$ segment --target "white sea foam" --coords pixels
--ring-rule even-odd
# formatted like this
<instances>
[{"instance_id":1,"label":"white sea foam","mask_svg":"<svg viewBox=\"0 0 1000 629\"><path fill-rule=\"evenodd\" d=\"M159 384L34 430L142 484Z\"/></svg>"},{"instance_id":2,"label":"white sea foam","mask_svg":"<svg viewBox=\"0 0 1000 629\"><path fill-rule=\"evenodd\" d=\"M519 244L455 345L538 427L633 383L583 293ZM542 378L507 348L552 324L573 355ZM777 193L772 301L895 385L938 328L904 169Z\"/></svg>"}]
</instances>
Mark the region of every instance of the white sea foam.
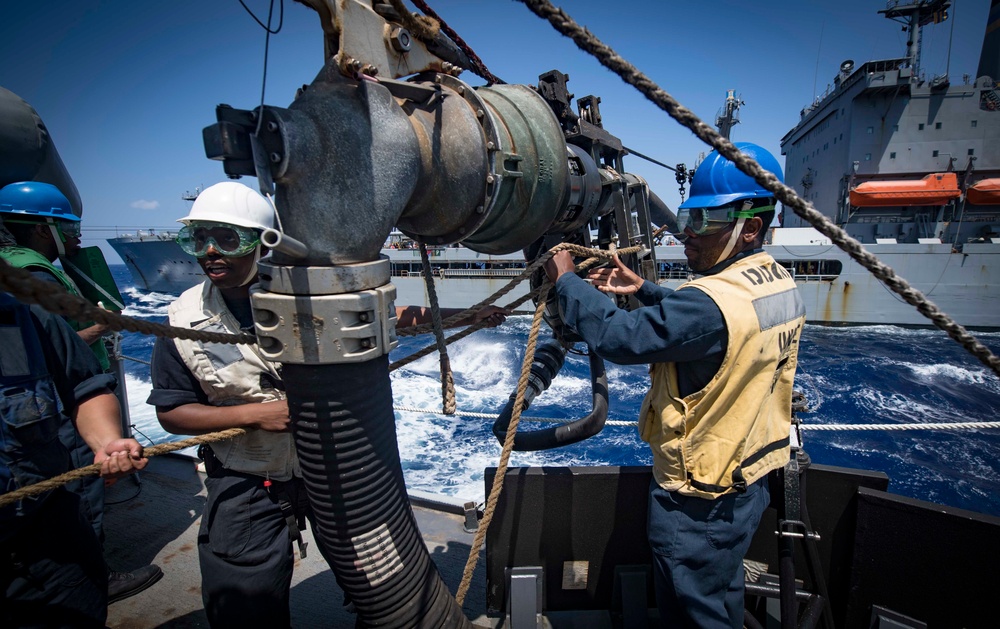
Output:
<instances>
[{"instance_id":1,"label":"white sea foam","mask_svg":"<svg viewBox=\"0 0 1000 629\"><path fill-rule=\"evenodd\" d=\"M914 328L891 325L853 325L842 327L833 327L816 324L808 324L804 327L812 334L824 334L835 335L838 339L855 338L891 338L895 340L903 338L925 338L932 339L941 338L943 333L935 328ZM977 331L972 334L978 338L987 339L1000 339L1000 332L991 332ZM927 325L931 325L929 319Z\"/></svg>"},{"instance_id":2,"label":"white sea foam","mask_svg":"<svg viewBox=\"0 0 1000 629\"><path fill-rule=\"evenodd\" d=\"M945 379L958 383L970 384L978 386L983 386L995 392L1000 392L1000 382L987 368L977 369L942 363L928 365L924 364L904 362L900 364L910 370L920 381L935 382Z\"/></svg>"},{"instance_id":3,"label":"white sea foam","mask_svg":"<svg viewBox=\"0 0 1000 629\"><path fill-rule=\"evenodd\" d=\"M806 400L806 405L810 412L820 412L823 407L825 399L830 395L832 389L825 377L816 375L811 373L802 373L801 371L796 374L794 388L802 392Z\"/></svg>"},{"instance_id":4,"label":"white sea foam","mask_svg":"<svg viewBox=\"0 0 1000 629\"><path fill-rule=\"evenodd\" d=\"M129 286L123 291L126 302L126 308L122 314L132 317L162 317L166 315L166 307L177 297L171 294L143 292Z\"/></svg>"},{"instance_id":5,"label":"white sea foam","mask_svg":"<svg viewBox=\"0 0 1000 629\"><path fill-rule=\"evenodd\" d=\"M888 392L865 386L861 388L853 394L860 409L869 411L870 423L923 423L968 421L969 417L956 414L949 406L924 402L912 396L907 396L898 392Z\"/></svg>"},{"instance_id":6,"label":"white sea foam","mask_svg":"<svg viewBox=\"0 0 1000 629\"><path fill-rule=\"evenodd\" d=\"M145 445L155 444L178 440L177 436L168 433L162 429L156 417L155 408L145 403L152 388L149 380L136 377L127 373L125 377L129 406L130 423L135 426L138 431L133 436Z\"/></svg>"}]
</instances>

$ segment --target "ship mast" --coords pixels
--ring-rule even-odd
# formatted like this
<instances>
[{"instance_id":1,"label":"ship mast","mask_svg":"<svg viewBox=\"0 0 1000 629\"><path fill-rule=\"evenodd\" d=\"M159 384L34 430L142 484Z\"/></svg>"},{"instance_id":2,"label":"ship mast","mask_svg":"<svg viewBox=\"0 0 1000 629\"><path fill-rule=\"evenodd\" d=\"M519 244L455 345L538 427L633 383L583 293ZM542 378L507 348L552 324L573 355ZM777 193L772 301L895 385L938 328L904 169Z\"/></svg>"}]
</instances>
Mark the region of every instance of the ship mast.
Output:
<instances>
[{"instance_id":1,"label":"ship mast","mask_svg":"<svg viewBox=\"0 0 1000 629\"><path fill-rule=\"evenodd\" d=\"M728 140L731 139L731 130L735 125L740 123L739 116L739 110L745 103L739 98L735 96L735 90L727 90L727 96L723 107L717 114L715 123L719 134ZM677 179L681 186L681 195L682 201L684 196L683 183L682 179L685 174L688 178L688 182L693 177L694 173L705 157L705 153L701 151L691 170L683 173L678 172ZM681 170L682 164L678 166L678 170Z\"/></svg>"},{"instance_id":2,"label":"ship mast","mask_svg":"<svg viewBox=\"0 0 1000 629\"><path fill-rule=\"evenodd\" d=\"M939 23L944 21L948 18L947 10L951 5L951 0L890 0L886 9L878 11L887 18L902 24L907 32L907 50L906 57L912 70L910 81L915 82L920 81L921 27L931 23Z\"/></svg>"},{"instance_id":3,"label":"ship mast","mask_svg":"<svg viewBox=\"0 0 1000 629\"><path fill-rule=\"evenodd\" d=\"M732 127L740 122L738 114L740 107L745 103L735 96L735 90L727 90L727 97L723 108L717 116L716 120L716 124L718 131L724 138L729 139Z\"/></svg>"}]
</instances>

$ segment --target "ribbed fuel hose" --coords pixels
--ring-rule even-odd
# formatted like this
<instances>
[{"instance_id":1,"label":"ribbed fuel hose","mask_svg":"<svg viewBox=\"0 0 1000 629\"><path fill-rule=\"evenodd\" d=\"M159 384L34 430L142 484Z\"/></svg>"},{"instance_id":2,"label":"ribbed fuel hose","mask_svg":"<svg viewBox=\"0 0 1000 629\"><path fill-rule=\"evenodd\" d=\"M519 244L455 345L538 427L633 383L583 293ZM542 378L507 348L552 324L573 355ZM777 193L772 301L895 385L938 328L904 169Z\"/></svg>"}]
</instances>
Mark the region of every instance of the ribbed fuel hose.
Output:
<instances>
[{"instance_id":1,"label":"ribbed fuel hose","mask_svg":"<svg viewBox=\"0 0 1000 629\"><path fill-rule=\"evenodd\" d=\"M316 520L315 538L324 550L339 583L356 606L360 626L395 628L471 628L470 623L442 580L427 551L415 521L406 493L396 437L387 355L368 362L332 365L283 365L283 374L301 470Z\"/></svg>"}]
</instances>

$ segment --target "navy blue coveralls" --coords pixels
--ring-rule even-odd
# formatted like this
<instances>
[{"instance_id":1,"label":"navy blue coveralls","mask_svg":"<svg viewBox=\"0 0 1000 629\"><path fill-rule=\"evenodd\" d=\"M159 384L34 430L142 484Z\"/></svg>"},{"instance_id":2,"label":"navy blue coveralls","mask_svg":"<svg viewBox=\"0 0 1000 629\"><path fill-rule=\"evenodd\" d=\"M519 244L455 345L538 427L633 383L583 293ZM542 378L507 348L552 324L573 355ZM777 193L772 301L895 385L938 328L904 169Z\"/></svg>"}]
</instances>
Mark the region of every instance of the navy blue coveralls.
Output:
<instances>
[{"instance_id":1,"label":"navy blue coveralls","mask_svg":"<svg viewBox=\"0 0 1000 629\"><path fill-rule=\"evenodd\" d=\"M24 306L5 293L0 293L0 389L0 494L73 469L69 451L58 438L61 428L70 421L77 402L112 388L116 383L114 376L102 373L94 354L62 318L35 307ZM81 514L80 497L64 487L34 498L25 499L0 510L0 627L104 627L107 614L108 574L99 542L91 525Z\"/></svg>"},{"instance_id":2,"label":"navy blue coveralls","mask_svg":"<svg viewBox=\"0 0 1000 629\"><path fill-rule=\"evenodd\" d=\"M305 517L313 527L313 513L309 505L303 480L297 477L285 482L270 481L270 488L265 486L263 477L229 470L222 466L208 446L205 451L207 499L198 538L200 568L202 575L202 596L206 614L213 629L255 626L278 629L290 627L290 590L294 561L290 532ZM171 339L158 338L154 346L151 373L153 388L146 402L161 410L169 410L188 403L209 405L209 401L199 382L184 363ZM253 320L248 299L245 303L226 300L227 306L243 328L252 331ZM320 546L319 551L331 563ZM269 384L280 388L281 382Z\"/></svg>"},{"instance_id":3,"label":"navy blue coveralls","mask_svg":"<svg viewBox=\"0 0 1000 629\"><path fill-rule=\"evenodd\" d=\"M103 523L105 496L105 486L103 480L98 476L90 476L74 481L66 486L68 490L80 496L81 508L85 518L90 522L99 540L103 543L105 538L104 534ZM94 460L93 452L76 430L71 422L66 422L60 429L60 438L70 452L73 468L79 468L92 464ZM33 271L31 276L56 285L62 287L61 283L47 271Z\"/></svg>"},{"instance_id":4,"label":"navy blue coveralls","mask_svg":"<svg viewBox=\"0 0 1000 629\"><path fill-rule=\"evenodd\" d=\"M724 605L734 626L742 626L744 603L734 584L744 578L740 566L754 531L731 525L744 519L733 515L734 511L763 511L769 500L766 478L753 484L745 494L729 494L713 501L662 490L655 482L651 482L648 521L649 540L653 553L656 596L663 627L713 627L730 625L717 617L718 605L709 603L712 592L730 590ZM677 363L679 394L685 397L704 388L719 370L728 347L728 332L721 310L707 294L697 289L674 291L646 281L635 296L644 307L629 312L618 308L615 302L574 274L566 272L555 284L562 321L575 330L600 357L619 364ZM744 251L706 271L706 275L718 273L737 260L763 250Z\"/></svg>"}]
</instances>

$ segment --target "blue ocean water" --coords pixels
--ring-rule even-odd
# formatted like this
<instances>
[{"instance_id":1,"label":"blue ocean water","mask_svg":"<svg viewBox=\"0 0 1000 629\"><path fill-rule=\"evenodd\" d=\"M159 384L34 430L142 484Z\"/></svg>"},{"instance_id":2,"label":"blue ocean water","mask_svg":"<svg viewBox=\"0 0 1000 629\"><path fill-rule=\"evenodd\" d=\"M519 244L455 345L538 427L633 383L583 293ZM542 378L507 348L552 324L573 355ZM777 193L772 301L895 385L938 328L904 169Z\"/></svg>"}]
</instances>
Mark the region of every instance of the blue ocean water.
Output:
<instances>
[{"instance_id":1,"label":"blue ocean water","mask_svg":"<svg viewBox=\"0 0 1000 629\"><path fill-rule=\"evenodd\" d=\"M796 387L805 393L811 410L801 416L805 426L827 424L904 424L993 421L1000 417L1000 382L988 369L940 331L881 326L835 328L807 325L803 333ZM815 463L882 471L890 477L890 492L1000 517L1000 430L819 431L806 429L804 447ZM501 447L490 431L493 419L440 415L441 390L436 353L392 373L394 405L433 412L396 411L397 431L405 479L410 489L479 501L484 500L483 469L497 464ZM495 415L505 404L517 381L531 318L515 316L500 328L483 330L449 347L459 411ZM633 423L649 382L645 366L609 366L610 419L630 423L626 426L608 425L602 433L582 443L556 450L513 454L510 465L649 465L649 447L639 440ZM561 374L525 414L535 418L575 418L590 412L588 363L584 357L570 355ZM126 361L129 405L137 438L158 442L179 439L162 431L145 399L150 389L149 366L135 361ZM136 290L125 266L111 267L128 302L125 315L161 321L173 296ZM123 354L148 362L154 338L126 332L123 341ZM404 338L389 359L393 362L434 341L431 336ZM1000 353L1000 332L976 335L995 353ZM538 429L541 424L528 422L521 429Z\"/></svg>"}]
</instances>

